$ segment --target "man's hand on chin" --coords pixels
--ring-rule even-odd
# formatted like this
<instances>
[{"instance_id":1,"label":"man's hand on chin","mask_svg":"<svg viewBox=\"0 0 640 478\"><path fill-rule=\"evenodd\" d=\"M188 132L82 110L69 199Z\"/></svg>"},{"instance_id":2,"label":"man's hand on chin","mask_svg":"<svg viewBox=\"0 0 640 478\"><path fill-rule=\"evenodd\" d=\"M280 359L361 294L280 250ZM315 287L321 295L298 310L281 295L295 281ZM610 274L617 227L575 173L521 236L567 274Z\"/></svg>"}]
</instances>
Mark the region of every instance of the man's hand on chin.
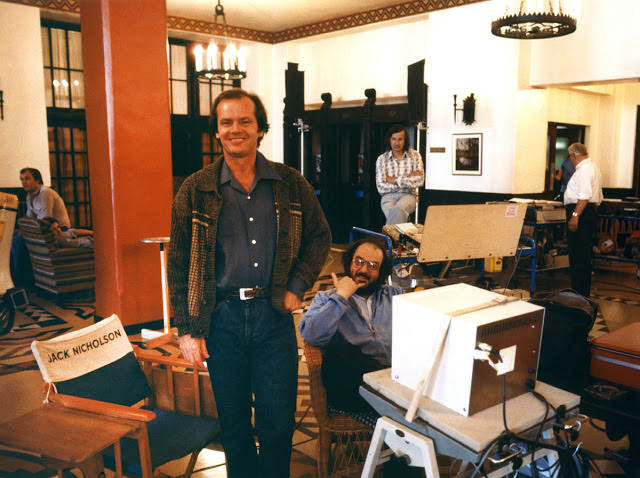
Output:
<instances>
[{"instance_id":1,"label":"man's hand on chin","mask_svg":"<svg viewBox=\"0 0 640 478\"><path fill-rule=\"evenodd\" d=\"M347 299L350 297L363 285L366 285L366 281L362 284L353 280L350 276L345 276L338 278L336 274L332 272L332 281L337 293L345 299ZM358 278L355 280L362 280L362 278Z\"/></svg>"}]
</instances>

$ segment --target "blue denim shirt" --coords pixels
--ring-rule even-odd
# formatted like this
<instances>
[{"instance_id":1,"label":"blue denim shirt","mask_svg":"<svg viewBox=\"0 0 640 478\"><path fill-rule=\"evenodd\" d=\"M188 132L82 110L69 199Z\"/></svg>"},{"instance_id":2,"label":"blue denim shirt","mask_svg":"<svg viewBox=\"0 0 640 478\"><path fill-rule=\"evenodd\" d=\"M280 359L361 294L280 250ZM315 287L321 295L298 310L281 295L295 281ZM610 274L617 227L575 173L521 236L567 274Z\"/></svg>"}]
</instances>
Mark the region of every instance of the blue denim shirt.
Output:
<instances>
[{"instance_id":1,"label":"blue denim shirt","mask_svg":"<svg viewBox=\"0 0 640 478\"><path fill-rule=\"evenodd\" d=\"M371 303L371 328L361 313L360 308L353 296L346 300L333 289L317 293L309 309L299 324L298 328L305 341L314 346L325 347L338 332L346 341L358 347L366 355L370 356L387 365L391 366L392 320L392 296L403 293L401 288L384 285L370 297Z\"/></svg>"},{"instance_id":2,"label":"blue denim shirt","mask_svg":"<svg viewBox=\"0 0 640 478\"><path fill-rule=\"evenodd\" d=\"M223 203L218 224L216 251L216 286L223 289L251 288L256 287L269 288L270 284L276 240L276 215L273 195L272 180L281 178L263 158L256 158L256 176L248 193L238 182L225 162L222 166L220 177L220 192L223 198Z\"/></svg>"}]
</instances>

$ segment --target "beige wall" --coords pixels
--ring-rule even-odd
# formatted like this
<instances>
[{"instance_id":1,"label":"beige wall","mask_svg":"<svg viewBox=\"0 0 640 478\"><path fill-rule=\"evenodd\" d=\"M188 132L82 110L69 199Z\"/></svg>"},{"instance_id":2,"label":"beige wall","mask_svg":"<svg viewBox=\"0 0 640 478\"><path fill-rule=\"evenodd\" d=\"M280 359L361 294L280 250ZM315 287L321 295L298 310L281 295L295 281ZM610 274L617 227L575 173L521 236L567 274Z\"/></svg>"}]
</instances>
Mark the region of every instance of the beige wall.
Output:
<instances>
[{"instance_id":1,"label":"beige wall","mask_svg":"<svg viewBox=\"0 0 640 478\"><path fill-rule=\"evenodd\" d=\"M36 167L42 172L44 184L50 185L50 181L43 71L39 12L38 8L0 2L0 88L4 96L4 120L0 121L0 187L20 187L19 170L26 166Z\"/></svg>"},{"instance_id":2,"label":"beige wall","mask_svg":"<svg viewBox=\"0 0 640 478\"><path fill-rule=\"evenodd\" d=\"M558 38L532 42L531 85L543 85L616 80L621 79L637 79L640 75L640 30L636 27L640 14L640 2L636 0L580 0L581 12L578 17L578 28L573 34Z\"/></svg>"},{"instance_id":3,"label":"beige wall","mask_svg":"<svg viewBox=\"0 0 640 478\"><path fill-rule=\"evenodd\" d=\"M291 42L289 47L275 45L272 59L283 69L274 68L274 86L281 82L286 61L297 62L305 73L305 102L319 104L321 92L331 92L335 101L364 100L364 88L376 88L378 98L406 96L406 66L425 58L425 81L429 86L428 119L428 147L445 147L446 153L428 153L426 158L427 188L436 189L521 194L543 192L546 166L547 123L553 121L587 125L587 143L601 167L605 187L630 187L633 162L633 134L638 84L618 85L594 91L568 90L569 83L640 78L640 48L630 48L640 43L634 20L640 17L640 3L636 0L583 0L577 33L562 38L530 41L503 39L491 35L489 27L493 12L491 1L433 12L429 14ZM483 176L452 176L452 135L457 133L483 133ZM476 122L471 127L453 119L453 95L458 94L458 105L472 91L477 99ZM273 124L282 111L273 109ZM544 84L555 84L554 88L540 88Z\"/></svg>"},{"instance_id":4,"label":"beige wall","mask_svg":"<svg viewBox=\"0 0 640 478\"><path fill-rule=\"evenodd\" d=\"M637 107L640 103L640 83L636 82L591 87L534 89L519 91L518 96L518 112L514 159L516 166L514 177L514 191L521 193L534 193L543 191L546 166L546 134L548 122L553 122L586 125L585 142L593 159L600 166L604 186L614 188L632 188L633 155L635 138L634 133ZM522 162L523 156L529 159Z\"/></svg>"},{"instance_id":5,"label":"beige wall","mask_svg":"<svg viewBox=\"0 0 640 478\"><path fill-rule=\"evenodd\" d=\"M492 36L488 26L494 12L489 1L275 45L247 43L249 72L243 86L263 97L272 126L260 149L273 160L282 161L282 118L286 62L296 62L305 73L305 102L319 104L321 92L331 92L335 101L364 100L364 88L376 88L378 98L406 96L406 65L425 58L425 81L429 86L428 147L445 147L445 153L427 153L427 187L434 189L509 193L533 193L543 191L546 162L546 127L548 120L588 125L587 144L601 166L605 187L631 187L635 115L639 103L640 49L630 47L640 43L634 20L640 16L640 3L636 0L584 0L577 32L564 38L528 41L504 39ZM0 1L0 87L5 93L5 119L0 130L0 186L19 186L17 175L25 157L42 170L47 183L49 178L44 95L32 94L43 90L38 9ZM451 170L452 135L456 133L483 133L483 176L453 176ZM458 103L472 91L477 98L476 121L471 127L453 119L453 95L458 94ZM621 84L591 91L566 90L567 83L626 79L631 75L637 83ZM544 84L556 85L553 89L539 87Z\"/></svg>"}]
</instances>

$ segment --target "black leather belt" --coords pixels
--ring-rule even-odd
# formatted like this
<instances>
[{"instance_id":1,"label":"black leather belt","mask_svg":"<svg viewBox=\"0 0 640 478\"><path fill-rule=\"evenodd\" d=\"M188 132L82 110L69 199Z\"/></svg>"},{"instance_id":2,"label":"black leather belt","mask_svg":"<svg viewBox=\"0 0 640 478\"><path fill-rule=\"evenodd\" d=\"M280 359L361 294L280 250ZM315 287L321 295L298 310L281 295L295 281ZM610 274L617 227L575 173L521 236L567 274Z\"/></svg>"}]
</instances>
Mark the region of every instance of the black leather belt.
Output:
<instances>
[{"instance_id":1,"label":"black leather belt","mask_svg":"<svg viewBox=\"0 0 640 478\"><path fill-rule=\"evenodd\" d=\"M267 297L269 294L269 290L264 288L241 288L237 289L218 289L216 292L216 301L231 300L250 300L262 297Z\"/></svg>"}]
</instances>

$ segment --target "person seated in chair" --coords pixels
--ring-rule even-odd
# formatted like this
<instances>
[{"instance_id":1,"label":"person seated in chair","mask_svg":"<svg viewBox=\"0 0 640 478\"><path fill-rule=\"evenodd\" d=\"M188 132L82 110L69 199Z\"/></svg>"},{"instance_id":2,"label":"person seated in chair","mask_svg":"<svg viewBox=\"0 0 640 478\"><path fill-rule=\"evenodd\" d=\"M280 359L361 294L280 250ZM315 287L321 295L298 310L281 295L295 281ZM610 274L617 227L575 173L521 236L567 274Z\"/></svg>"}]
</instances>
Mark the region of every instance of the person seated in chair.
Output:
<instances>
[{"instance_id":1,"label":"person seated in chair","mask_svg":"<svg viewBox=\"0 0 640 478\"><path fill-rule=\"evenodd\" d=\"M57 192L51 188L43 185L42 173L37 169L32 167L21 168L19 177L23 188L26 193L26 217L33 217L40 219L47 217L55 217L58 222L64 226L70 227L70 221L66 207L63 200ZM28 290L33 290L35 282L33 275L31 262L23 235L16 228L12 242L10 256L10 274L16 287L23 287Z\"/></svg>"},{"instance_id":2,"label":"person seated in chair","mask_svg":"<svg viewBox=\"0 0 640 478\"><path fill-rule=\"evenodd\" d=\"M344 412L368 412L373 411L360 396L357 390L365 373L391 366L392 297L403 292L401 288L385 285L391 271L392 261L387 252L385 241L374 235L355 241L343 255L343 263L346 275L339 278L332 272L334 289L319 291L314 298L308 311L299 323L299 331L306 342L323 350L322 374L329 406Z\"/></svg>"},{"instance_id":3,"label":"person seated in chair","mask_svg":"<svg viewBox=\"0 0 640 478\"><path fill-rule=\"evenodd\" d=\"M70 227L70 219L64 201L56 191L49 187L43 185L42 175L38 169L30 167L25 167L20 172L20 180L24 190L27 194L26 199L26 203L27 207L26 216L41 219L45 217L54 217L63 227Z\"/></svg>"},{"instance_id":4,"label":"person seated in chair","mask_svg":"<svg viewBox=\"0 0 640 478\"><path fill-rule=\"evenodd\" d=\"M406 130L402 125L392 125L385 135L385 144L387 151L378 157L376 163L376 185L381 198L381 208L386 218L386 224L390 225L408 222L409 214L415 210L417 197L415 190L425 183L424 170L420 153L410 148Z\"/></svg>"},{"instance_id":5,"label":"person seated in chair","mask_svg":"<svg viewBox=\"0 0 640 478\"><path fill-rule=\"evenodd\" d=\"M75 247L94 248L94 242L93 231L88 229L68 228L61 226L55 217L45 217L39 221L43 226L43 230L50 230L55 238L56 246L61 248L70 247Z\"/></svg>"}]
</instances>

